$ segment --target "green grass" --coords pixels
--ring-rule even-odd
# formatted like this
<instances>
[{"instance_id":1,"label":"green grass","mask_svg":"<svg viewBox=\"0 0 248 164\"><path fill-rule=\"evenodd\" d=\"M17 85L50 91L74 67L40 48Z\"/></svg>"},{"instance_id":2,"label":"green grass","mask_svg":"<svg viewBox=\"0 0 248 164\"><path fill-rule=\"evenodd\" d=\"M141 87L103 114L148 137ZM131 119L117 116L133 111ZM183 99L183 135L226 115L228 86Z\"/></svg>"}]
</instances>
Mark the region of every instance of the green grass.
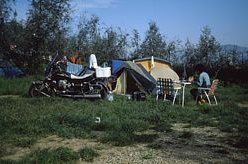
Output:
<instances>
[{"instance_id":1,"label":"green grass","mask_svg":"<svg viewBox=\"0 0 248 164\"><path fill-rule=\"evenodd\" d=\"M34 77L16 78L10 78L0 77L0 95L27 95L29 87L30 87L31 81L32 81Z\"/></svg>"},{"instance_id":2,"label":"green grass","mask_svg":"<svg viewBox=\"0 0 248 164\"><path fill-rule=\"evenodd\" d=\"M94 149L87 147L85 147L79 150L79 156L80 156L82 160L89 162L93 162L94 158L99 156L99 155Z\"/></svg>"},{"instance_id":3,"label":"green grass","mask_svg":"<svg viewBox=\"0 0 248 164\"><path fill-rule=\"evenodd\" d=\"M186 103L184 108L178 105L172 106L171 103L160 101L156 102L154 96L149 96L146 101L132 101L123 96L118 95L114 95L114 101L110 102L101 100L91 101L82 99L76 100L56 97L52 98L41 97L39 98L29 98L26 94L32 80L30 76L25 78L11 79L0 78L0 95L5 95L0 97L0 146L1 144L0 158L6 156L9 152L2 150L8 147L31 147L35 144L37 140L50 135L56 135L63 138L95 138L102 142L107 142L114 145L121 146L138 143L148 143L152 145L152 141L158 137L157 134L141 134L148 130L155 130L155 132L173 133L172 124L177 123L187 123L189 127L198 127L211 126L219 128L222 131L231 133L236 140L232 145L239 145L241 141L247 142L248 128L248 112L247 107L240 107L237 103L248 103L248 90L235 85L228 87L220 86L217 90L217 95L219 102L219 106L212 106L206 105L198 107L189 95L189 87L186 91ZM41 163L53 163L54 161L63 162L78 160L80 157L90 161L96 156L93 150L83 149L78 152L74 152L70 150L62 148L58 150L52 150L48 149L42 150L36 150L23 160L31 162L45 158L50 161L41 161ZM189 138L194 134L186 131L180 136L183 138ZM101 123L95 123L95 117L101 117ZM100 131L102 135L97 136L93 133L96 131ZM61 154L65 155L65 159L62 159ZM7 95L21 95L19 96L5 96Z\"/></svg>"},{"instance_id":4,"label":"green grass","mask_svg":"<svg viewBox=\"0 0 248 164\"><path fill-rule=\"evenodd\" d=\"M36 150L33 152L31 154L21 161L21 163L45 163L43 164L51 163L49 164L58 163L58 164L61 163L72 162L78 160L79 160L79 154L68 148L62 147L60 147L56 149L45 149L39 150L41 149Z\"/></svg>"}]
</instances>

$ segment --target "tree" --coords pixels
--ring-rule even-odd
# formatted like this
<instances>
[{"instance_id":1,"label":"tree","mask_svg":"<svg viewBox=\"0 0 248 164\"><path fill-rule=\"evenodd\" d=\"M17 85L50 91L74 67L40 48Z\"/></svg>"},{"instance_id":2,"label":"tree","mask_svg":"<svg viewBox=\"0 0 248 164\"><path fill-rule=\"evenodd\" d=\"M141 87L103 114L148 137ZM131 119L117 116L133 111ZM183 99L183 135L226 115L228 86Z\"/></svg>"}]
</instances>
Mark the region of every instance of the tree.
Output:
<instances>
[{"instance_id":1,"label":"tree","mask_svg":"<svg viewBox=\"0 0 248 164\"><path fill-rule=\"evenodd\" d=\"M12 11L11 7L11 3L15 2L13 1L15 0L1 0L0 3L0 55L2 55L8 53L8 52L10 48L8 41L7 43L7 39L6 30L9 28L6 28L6 24L8 21L10 17Z\"/></svg>"},{"instance_id":2,"label":"tree","mask_svg":"<svg viewBox=\"0 0 248 164\"><path fill-rule=\"evenodd\" d=\"M141 47L141 51L142 57L153 56L162 57L160 58L165 58L167 53L166 47L166 43L164 37L160 34L159 29L155 22L150 22L149 24L149 28L147 32L145 38L140 47Z\"/></svg>"},{"instance_id":3,"label":"tree","mask_svg":"<svg viewBox=\"0 0 248 164\"><path fill-rule=\"evenodd\" d=\"M96 54L96 49L94 48L100 49L96 47L101 47L101 39L99 25L100 24L100 20L97 16L93 15L92 15L88 20L85 14L81 19L78 26L79 30L78 37L78 48L80 52L84 57L86 60L89 56L89 55L93 53Z\"/></svg>"},{"instance_id":4,"label":"tree","mask_svg":"<svg viewBox=\"0 0 248 164\"><path fill-rule=\"evenodd\" d=\"M172 53L174 53L176 49L176 45L179 44L179 40L178 43L174 41L170 41L172 42L168 42L168 44L166 48L166 50L165 59L169 61L170 62L176 61L176 57L175 54Z\"/></svg>"},{"instance_id":5,"label":"tree","mask_svg":"<svg viewBox=\"0 0 248 164\"><path fill-rule=\"evenodd\" d=\"M130 57L134 59L141 58L140 49L140 41L141 41L139 33L135 28L132 32L133 35L131 39L131 46L132 52L130 53Z\"/></svg>"},{"instance_id":6,"label":"tree","mask_svg":"<svg viewBox=\"0 0 248 164\"><path fill-rule=\"evenodd\" d=\"M197 59L198 61L196 54L196 50L195 46L191 43L189 39L188 38L185 44L185 49L183 58L183 62L190 67L193 67L194 64L197 63Z\"/></svg>"},{"instance_id":7,"label":"tree","mask_svg":"<svg viewBox=\"0 0 248 164\"><path fill-rule=\"evenodd\" d=\"M86 16L85 15L82 19L79 25L78 44L79 49L80 51L83 55L86 60L88 58L90 54L96 54L97 58L99 62L98 63L100 64L106 61L116 58L125 58L126 56L126 51L125 49L128 43L127 42L127 34L123 33L119 27L117 30L111 27L107 27L104 29L100 29L99 24L100 26L100 21L98 17L94 15L92 15L88 20Z\"/></svg>"},{"instance_id":8,"label":"tree","mask_svg":"<svg viewBox=\"0 0 248 164\"><path fill-rule=\"evenodd\" d=\"M204 64L210 68L213 68L213 64L217 59L218 61L218 54L220 50L220 44L216 39L211 33L211 29L208 26L204 26L206 27L203 27L202 33L200 36L200 38L197 49L197 56L198 62L200 62Z\"/></svg>"},{"instance_id":9,"label":"tree","mask_svg":"<svg viewBox=\"0 0 248 164\"><path fill-rule=\"evenodd\" d=\"M47 56L53 54L58 50L63 51L65 40L66 30L67 30L66 26L70 19L69 15L71 10L69 0L31 0L31 7L28 13L28 17L26 27L26 35L25 37L27 41L25 46L27 51L26 52L28 60L28 67L31 74L35 71L37 67L41 62L42 56Z\"/></svg>"},{"instance_id":10,"label":"tree","mask_svg":"<svg viewBox=\"0 0 248 164\"><path fill-rule=\"evenodd\" d=\"M13 19L5 24L6 29L5 30L5 35L9 37L6 38L6 42L8 43L9 48L7 52L5 54L5 58L9 59L7 60L12 60L18 67L23 68L25 63L25 56L23 52L23 44L25 41L24 36L23 38L25 31L25 25L20 22L16 21L15 17L14 19Z\"/></svg>"},{"instance_id":11,"label":"tree","mask_svg":"<svg viewBox=\"0 0 248 164\"><path fill-rule=\"evenodd\" d=\"M22 52L22 45L24 41L24 29L25 27L23 23L19 22L16 20L17 14L17 12L12 10L11 8L11 4L15 2L15 0L2 0L0 3L0 52L0 56L1 56L7 60L14 63L17 67L23 68L24 64L24 59L25 59ZM13 17L11 17L11 16L13 12Z\"/></svg>"},{"instance_id":12,"label":"tree","mask_svg":"<svg viewBox=\"0 0 248 164\"><path fill-rule=\"evenodd\" d=\"M110 27L106 29L105 34L103 37L103 46L104 44L103 51L103 57L106 59L111 60L117 58L119 58L126 59L127 57L126 47L128 43L127 40L127 38L128 34L122 32L120 28L116 30L114 28Z\"/></svg>"}]
</instances>

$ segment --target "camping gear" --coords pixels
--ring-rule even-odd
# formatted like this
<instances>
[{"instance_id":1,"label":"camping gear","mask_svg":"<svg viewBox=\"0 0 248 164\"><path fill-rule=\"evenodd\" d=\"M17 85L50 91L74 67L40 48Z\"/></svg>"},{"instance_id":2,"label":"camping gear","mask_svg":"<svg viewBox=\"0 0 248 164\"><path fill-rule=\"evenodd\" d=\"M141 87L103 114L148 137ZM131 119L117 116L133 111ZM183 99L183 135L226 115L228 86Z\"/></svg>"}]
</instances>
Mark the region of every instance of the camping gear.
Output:
<instances>
[{"instance_id":1,"label":"camping gear","mask_svg":"<svg viewBox=\"0 0 248 164\"><path fill-rule=\"evenodd\" d=\"M81 64L76 64L69 62L67 62L66 65L66 72L73 74L75 74L79 73L82 69L83 68Z\"/></svg>"},{"instance_id":2,"label":"camping gear","mask_svg":"<svg viewBox=\"0 0 248 164\"><path fill-rule=\"evenodd\" d=\"M175 71L168 67L164 67L166 68L155 68L151 70L150 74L156 79L161 78L172 79L174 81L179 81L179 77Z\"/></svg>"},{"instance_id":3,"label":"camping gear","mask_svg":"<svg viewBox=\"0 0 248 164\"><path fill-rule=\"evenodd\" d=\"M13 62L5 60L0 59L0 76L11 77L20 77L25 75L25 72L21 69L15 66Z\"/></svg>"},{"instance_id":4,"label":"camping gear","mask_svg":"<svg viewBox=\"0 0 248 164\"><path fill-rule=\"evenodd\" d=\"M152 57L141 58L143 59L137 59L133 61L137 64L142 64L147 71L157 80L159 78L163 78L172 79L174 81L178 81L179 79L179 77L177 73L171 68L172 64L166 60L151 56Z\"/></svg>"},{"instance_id":5,"label":"camping gear","mask_svg":"<svg viewBox=\"0 0 248 164\"><path fill-rule=\"evenodd\" d=\"M114 92L124 94L128 94L132 95L134 92L139 91L148 94L152 92L155 88L156 84L156 80L146 71L142 65L133 63L134 62L129 61L125 61L116 71L117 80L116 85Z\"/></svg>"},{"instance_id":6,"label":"camping gear","mask_svg":"<svg viewBox=\"0 0 248 164\"><path fill-rule=\"evenodd\" d=\"M119 68L125 61L121 60L112 60L111 62L111 66L112 74L116 74L116 73Z\"/></svg>"},{"instance_id":7,"label":"camping gear","mask_svg":"<svg viewBox=\"0 0 248 164\"><path fill-rule=\"evenodd\" d=\"M33 81L31 87L30 85L29 94L31 97L38 96L45 96L49 97L54 96L58 96L76 98L107 98L109 93L111 93L109 88L107 84L108 82L108 76L100 77L100 78L96 76L96 70L93 68L84 67L79 74L75 75L67 72L60 67L64 65L63 61L59 60L59 55L57 54L53 60L49 63L46 69L46 75L44 80Z\"/></svg>"},{"instance_id":8,"label":"camping gear","mask_svg":"<svg viewBox=\"0 0 248 164\"><path fill-rule=\"evenodd\" d=\"M136 92L133 92L132 98L134 98L132 99L138 101L142 101L146 100L146 94L142 92L138 91L134 91Z\"/></svg>"},{"instance_id":9,"label":"camping gear","mask_svg":"<svg viewBox=\"0 0 248 164\"><path fill-rule=\"evenodd\" d=\"M104 68L100 67L96 67L98 68L95 68L96 72L96 77L100 77L98 78L103 77L110 77L111 75L111 68L109 67L102 67Z\"/></svg>"},{"instance_id":10,"label":"camping gear","mask_svg":"<svg viewBox=\"0 0 248 164\"><path fill-rule=\"evenodd\" d=\"M149 72L151 72L152 69L156 68L160 69L161 68L169 67L170 68L172 64L166 60L156 57L150 56L152 57L148 57L134 60L134 63L143 65L145 69Z\"/></svg>"}]
</instances>

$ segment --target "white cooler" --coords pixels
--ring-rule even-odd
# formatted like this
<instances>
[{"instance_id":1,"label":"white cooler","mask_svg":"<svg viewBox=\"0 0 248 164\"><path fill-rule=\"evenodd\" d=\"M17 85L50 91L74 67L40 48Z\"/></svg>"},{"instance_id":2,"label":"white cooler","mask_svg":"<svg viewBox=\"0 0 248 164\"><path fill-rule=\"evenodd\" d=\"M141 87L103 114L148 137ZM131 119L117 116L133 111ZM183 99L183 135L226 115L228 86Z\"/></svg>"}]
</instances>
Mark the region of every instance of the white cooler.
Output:
<instances>
[{"instance_id":1,"label":"white cooler","mask_svg":"<svg viewBox=\"0 0 248 164\"><path fill-rule=\"evenodd\" d=\"M99 67L95 68L96 70L96 77L100 77L98 78L105 77L110 77L111 75L111 67L107 67L101 68L103 67Z\"/></svg>"}]
</instances>

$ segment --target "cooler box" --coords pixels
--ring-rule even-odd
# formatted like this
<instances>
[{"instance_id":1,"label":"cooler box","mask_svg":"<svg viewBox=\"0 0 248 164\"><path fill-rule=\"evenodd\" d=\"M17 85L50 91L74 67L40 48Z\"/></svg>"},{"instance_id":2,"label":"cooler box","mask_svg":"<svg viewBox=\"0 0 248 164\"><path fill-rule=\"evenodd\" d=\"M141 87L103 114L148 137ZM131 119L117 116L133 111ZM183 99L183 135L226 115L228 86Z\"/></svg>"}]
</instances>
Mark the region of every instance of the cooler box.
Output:
<instances>
[{"instance_id":1,"label":"cooler box","mask_svg":"<svg viewBox=\"0 0 248 164\"><path fill-rule=\"evenodd\" d=\"M110 77L111 75L111 67L107 67L101 68L102 67L98 67L94 69L96 69L96 77L100 77L98 78L105 77Z\"/></svg>"}]
</instances>

